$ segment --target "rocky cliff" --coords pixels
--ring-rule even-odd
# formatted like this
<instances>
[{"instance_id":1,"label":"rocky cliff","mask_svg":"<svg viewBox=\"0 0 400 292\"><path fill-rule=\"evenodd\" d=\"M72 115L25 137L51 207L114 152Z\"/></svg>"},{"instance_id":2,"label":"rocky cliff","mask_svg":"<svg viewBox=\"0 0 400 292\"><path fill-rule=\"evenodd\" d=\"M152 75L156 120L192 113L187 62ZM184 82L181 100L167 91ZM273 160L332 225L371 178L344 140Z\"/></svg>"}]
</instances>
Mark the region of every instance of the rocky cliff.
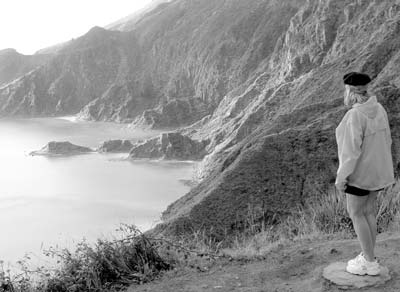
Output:
<instances>
[{"instance_id":1,"label":"rocky cliff","mask_svg":"<svg viewBox=\"0 0 400 292\"><path fill-rule=\"evenodd\" d=\"M202 162L201 175L202 181L187 194L169 206L163 214L163 219L170 224L159 225L160 230L177 233L193 228L206 228L218 236L243 227L248 205L254 206L262 220L271 222L290 213L298 203L303 204L313 196L322 195L334 183L338 162L334 130L347 109L343 105L343 91L342 78L343 74L354 70L366 72L374 78L371 89L388 111L393 139L393 156L397 177L400 170L400 101L400 84L398 64L400 59L400 4L396 1L306 1L289 20L287 30L279 36L272 51L260 64L246 82L224 96L216 109L206 122L202 122L180 131L198 139L211 138L210 153Z\"/></svg>"},{"instance_id":2,"label":"rocky cliff","mask_svg":"<svg viewBox=\"0 0 400 292\"><path fill-rule=\"evenodd\" d=\"M193 228L206 228L218 236L242 227L249 204L256 206L263 221L286 216L298 203L305 204L311 196L320 195L333 184L338 163L334 130L347 109L343 107L342 75L353 70L366 72L374 79L371 88L388 111L392 129L394 162L397 175L400 169L400 101L400 2L396 0L381 1L365 0L246 0L175 0L160 5L137 18L128 26L118 26L119 31L94 28L85 35L67 44L45 65L0 89L0 115L48 115L78 113L85 119L131 122L136 125L158 128L181 127L177 132L196 141L208 141L200 169L200 182L186 195L169 206L163 214L165 223L158 226L158 230L178 233Z\"/></svg>"}]
</instances>

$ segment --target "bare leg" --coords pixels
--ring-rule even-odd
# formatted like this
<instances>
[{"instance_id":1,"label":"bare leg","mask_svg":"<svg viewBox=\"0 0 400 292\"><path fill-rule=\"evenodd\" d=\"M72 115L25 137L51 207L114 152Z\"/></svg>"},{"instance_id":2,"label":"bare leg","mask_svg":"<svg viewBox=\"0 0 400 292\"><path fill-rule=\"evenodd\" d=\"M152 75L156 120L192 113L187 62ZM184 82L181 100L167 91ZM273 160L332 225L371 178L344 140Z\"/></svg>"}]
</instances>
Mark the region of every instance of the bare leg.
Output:
<instances>
[{"instance_id":1,"label":"bare leg","mask_svg":"<svg viewBox=\"0 0 400 292\"><path fill-rule=\"evenodd\" d=\"M369 226L370 228L371 236L373 245L373 249L375 249L377 230L377 226L376 213L375 204L378 192L379 191L373 191L368 195L366 211L365 215Z\"/></svg>"},{"instance_id":2,"label":"bare leg","mask_svg":"<svg viewBox=\"0 0 400 292\"><path fill-rule=\"evenodd\" d=\"M374 261L374 254L372 237L370 227L368 223L367 219L364 213L366 208L368 196L357 196L349 194L346 194L347 200L347 209L352 220L354 228L361 246L361 248L365 257L367 261Z\"/></svg>"}]
</instances>

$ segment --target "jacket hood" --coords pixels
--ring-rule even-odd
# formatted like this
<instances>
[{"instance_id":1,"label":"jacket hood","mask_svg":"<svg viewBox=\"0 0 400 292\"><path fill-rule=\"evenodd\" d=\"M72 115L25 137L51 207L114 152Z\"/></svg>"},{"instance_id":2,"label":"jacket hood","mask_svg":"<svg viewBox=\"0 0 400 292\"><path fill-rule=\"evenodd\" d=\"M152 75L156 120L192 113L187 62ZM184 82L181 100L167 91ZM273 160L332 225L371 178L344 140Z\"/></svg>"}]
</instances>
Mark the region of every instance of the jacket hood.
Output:
<instances>
[{"instance_id":1,"label":"jacket hood","mask_svg":"<svg viewBox=\"0 0 400 292\"><path fill-rule=\"evenodd\" d=\"M373 119L377 116L379 107L376 97L377 96L371 96L367 101L361 104L359 103L354 104L352 107L357 109L357 110L361 112L368 117L368 118Z\"/></svg>"}]
</instances>

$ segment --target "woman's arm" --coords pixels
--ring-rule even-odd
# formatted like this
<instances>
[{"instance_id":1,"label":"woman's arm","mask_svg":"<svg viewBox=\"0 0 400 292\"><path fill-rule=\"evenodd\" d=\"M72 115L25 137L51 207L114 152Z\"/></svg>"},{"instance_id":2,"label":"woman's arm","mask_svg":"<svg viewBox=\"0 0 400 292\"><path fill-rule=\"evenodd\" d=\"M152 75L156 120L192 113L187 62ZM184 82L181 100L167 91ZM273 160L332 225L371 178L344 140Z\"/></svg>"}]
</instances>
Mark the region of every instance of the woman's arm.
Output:
<instances>
[{"instance_id":1,"label":"woman's arm","mask_svg":"<svg viewBox=\"0 0 400 292\"><path fill-rule=\"evenodd\" d=\"M363 132L361 123L359 115L354 111L348 115L348 117L346 122L342 128L341 133L338 133L338 146L339 166L335 183L336 188L341 191L344 191L346 183L348 178L353 172L356 166L358 160L361 154L361 148L363 137Z\"/></svg>"}]
</instances>

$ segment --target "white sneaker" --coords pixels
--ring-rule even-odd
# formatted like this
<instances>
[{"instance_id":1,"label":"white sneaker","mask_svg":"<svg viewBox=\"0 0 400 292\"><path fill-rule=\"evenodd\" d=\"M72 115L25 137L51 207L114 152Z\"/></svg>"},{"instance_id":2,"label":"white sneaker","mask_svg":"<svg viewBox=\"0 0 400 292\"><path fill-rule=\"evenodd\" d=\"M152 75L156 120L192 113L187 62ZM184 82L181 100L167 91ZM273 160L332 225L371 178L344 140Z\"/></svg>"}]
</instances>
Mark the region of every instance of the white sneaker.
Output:
<instances>
[{"instance_id":1,"label":"white sneaker","mask_svg":"<svg viewBox=\"0 0 400 292\"><path fill-rule=\"evenodd\" d=\"M355 258L348 261L347 264L350 265L355 265L360 259L360 257L363 257L363 253L361 252L360 254L355 257Z\"/></svg>"},{"instance_id":2,"label":"white sneaker","mask_svg":"<svg viewBox=\"0 0 400 292\"><path fill-rule=\"evenodd\" d=\"M363 252L360 253L360 254L355 257L355 258L348 261L348 264L350 265L354 264L353 265L358 261L359 257L363 256ZM376 262L377 260L378 264L379 262L376 256L374 258Z\"/></svg>"},{"instance_id":3,"label":"white sneaker","mask_svg":"<svg viewBox=\"0 0 400 292\"><path fill-rule=\"evenodd\" d=\"M380 271L380 266L378 262L376 260L372 262L367 261L361 252L356 258L349 261L346 267L346 271L352 274L361 275L369 275L374 276L379 275Z\"/></svg>"}]
</instances>

